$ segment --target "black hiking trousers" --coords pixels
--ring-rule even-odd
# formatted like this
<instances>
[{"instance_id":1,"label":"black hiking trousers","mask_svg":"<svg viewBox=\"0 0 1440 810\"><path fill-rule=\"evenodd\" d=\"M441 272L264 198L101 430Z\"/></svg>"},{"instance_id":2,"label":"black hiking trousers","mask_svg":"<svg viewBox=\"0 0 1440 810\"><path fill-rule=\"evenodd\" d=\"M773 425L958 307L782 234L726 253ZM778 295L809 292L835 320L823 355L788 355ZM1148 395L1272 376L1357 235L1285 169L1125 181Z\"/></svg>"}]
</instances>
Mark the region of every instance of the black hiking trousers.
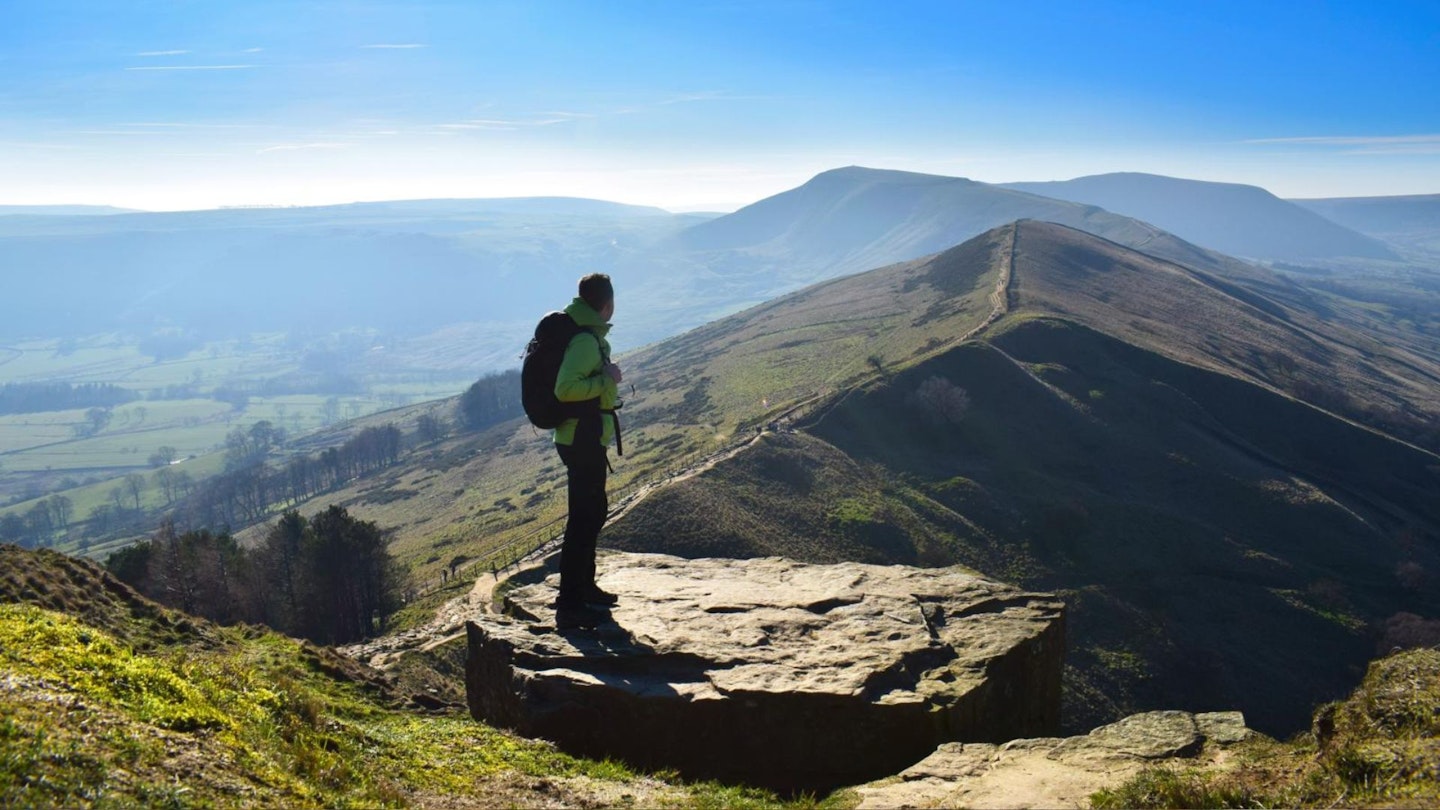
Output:
<instances>
[{"instance_id":1,"label":"black hiking trousers","mask_svg":"<svg viewBox=\"0 0 1440 810\"><path fill-rule=\"evenodd\" d=\"M580 441L578 435L576 444L569 446L557 444L556 449L567 470L568 486L568 516L560 556L560 588L559 603L573 607L581 605L595 584L597 543L599 534L608 516L608 500L606 491L607 469L607 449L596 442Z\"/></svg>"}]
</instances>

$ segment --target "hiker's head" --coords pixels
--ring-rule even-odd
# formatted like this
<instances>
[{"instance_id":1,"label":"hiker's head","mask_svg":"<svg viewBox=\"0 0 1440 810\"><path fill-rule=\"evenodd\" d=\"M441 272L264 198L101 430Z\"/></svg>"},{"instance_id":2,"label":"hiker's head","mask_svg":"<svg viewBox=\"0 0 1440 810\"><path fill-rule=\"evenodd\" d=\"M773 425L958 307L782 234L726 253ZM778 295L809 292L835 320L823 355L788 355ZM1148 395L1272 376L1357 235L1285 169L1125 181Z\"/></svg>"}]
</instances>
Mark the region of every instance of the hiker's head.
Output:
<instances>
[{"instance_id":1,"label":"hiker's head","mask_svg":"<svg viewBox=\"0 0 1440 810\"><path fill-rule=\"evenodd\" d=\"M579 296L606 321L610 320L614 311L614 293L610 277L605 274L595 273L582 277L579 282Z\"/></svg>"}]
</instances>

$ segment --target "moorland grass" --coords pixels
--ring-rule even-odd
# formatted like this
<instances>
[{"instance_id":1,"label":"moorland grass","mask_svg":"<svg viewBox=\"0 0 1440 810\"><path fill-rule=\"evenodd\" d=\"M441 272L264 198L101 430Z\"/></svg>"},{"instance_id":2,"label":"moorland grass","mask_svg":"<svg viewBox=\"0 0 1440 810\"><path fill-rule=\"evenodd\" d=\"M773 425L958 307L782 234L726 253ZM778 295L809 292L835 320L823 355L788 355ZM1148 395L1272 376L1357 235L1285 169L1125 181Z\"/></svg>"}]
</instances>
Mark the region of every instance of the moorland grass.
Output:
<instances>
[{"instance_id":1,"label":"moorland grass","mask_svg":"<svg viewBox=\"0 0 1440 810\"><path fill-rule=\"evenodd\" d=\"M9 807L45 806L300 807L398 807L448 796L521 804L535 804L560 781L584 776L585 784L613 785L609 793L647 796L641 803L683 807L802 807L822 804L813 797L785 800L763 790L640 776L619 763L573 758L546 744L526 740L455 714L416 714L399 709L372 688L319 671L298 641L264 631L211 628L221 643L204 648L164 643L141 653L113 635L69 615L27 604L2 604L0 610L0 804ZM539 779L540 788L529 787L515 777ZM823 806L844 805L841 796Z\"/></svg>"},{"instance_id":2,"label":"moorland grass","mask_svg":"<svg viewBox=\"0 0 1440 810\"><path fill-rule=\"evenodd\" d=\"M1390 655L1371 664L1363 682L1346 700L1322 706L1316 713L1313 731L1287 744L1260 738L1236 748L1237 764L1220 772L1150 767L1124 783L1091 796L1094 808L1309 807L1434 807L1440 804L1440 650L1419 649Z\"/></svg>"}]
</instances>

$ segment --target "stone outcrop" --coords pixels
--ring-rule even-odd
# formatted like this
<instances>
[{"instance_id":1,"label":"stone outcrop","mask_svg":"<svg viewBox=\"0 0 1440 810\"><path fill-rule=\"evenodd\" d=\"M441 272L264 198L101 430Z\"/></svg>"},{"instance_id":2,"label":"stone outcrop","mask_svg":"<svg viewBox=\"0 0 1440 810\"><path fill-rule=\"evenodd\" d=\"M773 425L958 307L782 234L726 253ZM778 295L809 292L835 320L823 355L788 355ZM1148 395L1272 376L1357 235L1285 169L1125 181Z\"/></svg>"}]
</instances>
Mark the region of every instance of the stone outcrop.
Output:
<instances>
[{"instance_id":1,"label":"stone outcrop","mask_svg":"<svg viewBox=\"0 0 1440 810\"><path fill-rule=\"evenodd\" d=\"M994 808L1088 808L1090 795L1103 788L1115 786L1147 766L1171 763L1193 768L1226 767L1223 747L1244 741L1251 734L1240 712L1193 714L1177 711L1159 711L1131 716L1078 737L1019 739L999 745L982 743L945 743L928 757L893 777L855 788L861 799L859 808L917 808L940 807Z\"/></svg>"},{"instance_id":2,"label":"stone outcrop","mask_svg":"<svg viewBox=\"0 0 1440 810\"><path fill-rule=\"evenodd\" d=\"M897 773L949 741L993 742L1052 733L1058 728L1063 640L1063 606L1051 596L1024 592L956 570L855 564L807 565L779 558L689 560L654 554L609 554L601 557L599 583L622 598L610 622L592 631L556 631L554 623L555 578L514 590L506 598L507 616L481 617L468 624L467 692L471 715L585 756L618 758L642 767L675 769L688 776L732 780L787 789L826 789Z\"/></svg>"}]
</instances>

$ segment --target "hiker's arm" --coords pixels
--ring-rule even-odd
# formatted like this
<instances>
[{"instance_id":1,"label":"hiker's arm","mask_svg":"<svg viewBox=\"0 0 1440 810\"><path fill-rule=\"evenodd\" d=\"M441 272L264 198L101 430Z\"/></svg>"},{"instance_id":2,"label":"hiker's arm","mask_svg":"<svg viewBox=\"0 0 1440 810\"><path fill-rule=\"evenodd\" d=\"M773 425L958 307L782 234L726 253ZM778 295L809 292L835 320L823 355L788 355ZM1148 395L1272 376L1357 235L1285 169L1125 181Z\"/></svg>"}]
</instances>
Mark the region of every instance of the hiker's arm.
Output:
<instances>
[{"instance_id":1,"label":"hiker's arm","mask_svg":"<svg viewBox=\"0 0 1440 810\"><path fill-rule=\"evenodd\" d=\"M602 361L598 343L591 335L583 334L578 336L568 345L557 376L555 390L555 397L562 402L576 402L594 399L607 392L613 395L617 387L615 382L603 372L591 374L592 370L602 367Z\"/></svg>"}]
</instances>

